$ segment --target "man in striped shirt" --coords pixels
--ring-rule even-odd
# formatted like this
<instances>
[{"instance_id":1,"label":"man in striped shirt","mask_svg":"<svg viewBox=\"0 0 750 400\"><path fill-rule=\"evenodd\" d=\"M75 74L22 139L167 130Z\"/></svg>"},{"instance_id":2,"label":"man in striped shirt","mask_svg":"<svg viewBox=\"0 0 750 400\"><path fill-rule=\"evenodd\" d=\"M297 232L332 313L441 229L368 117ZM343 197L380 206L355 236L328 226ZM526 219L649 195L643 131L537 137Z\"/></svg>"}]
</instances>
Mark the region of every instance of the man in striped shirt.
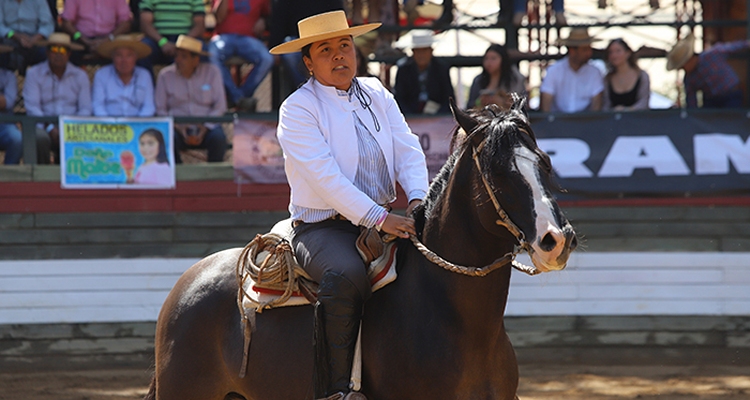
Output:
<instances>
[{"instance_id":1,"label":"man in striped shirt","mask_svg":"<svg viewBox=\"0 0 750 400\"><path fill-rule=\"evenodd\" d=\"M138 65L147 69L153 75L153 64L170 64L174 61L176 39L180 35L186 35L200 40L204 34L205 14L204 0L141 0L140 5L140 27L145 36L142 41L152 48L151 55L138 61Z\"/></svg>"}]
</instances>

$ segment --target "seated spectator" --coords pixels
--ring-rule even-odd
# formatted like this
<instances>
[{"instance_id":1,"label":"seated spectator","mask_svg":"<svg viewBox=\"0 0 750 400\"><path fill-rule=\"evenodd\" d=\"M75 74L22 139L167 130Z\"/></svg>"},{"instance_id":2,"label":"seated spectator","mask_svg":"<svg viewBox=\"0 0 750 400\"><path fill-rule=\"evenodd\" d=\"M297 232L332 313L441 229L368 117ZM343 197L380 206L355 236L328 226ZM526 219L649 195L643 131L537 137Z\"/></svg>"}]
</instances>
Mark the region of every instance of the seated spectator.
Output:
<instances>
[{"instance_id":1,"label":"seated spectator","mask_svg":"<svg viewBox=\"0 0 750 400\"><path fill-rule=\"evenodd\" d=\"M213 8L217 23L213 36L208 47L211 61L221 70L224 84L230 101L240 112L254 112L257 100L252 96L273 65L274 60L264 43L257 38L262 36L266 29L266 19L270 14L270 0L214 0ZM241 87L237 86L225 61L233 56L239 56L254 65Z\"/></svg>"},{"instance_id":2,"label":"seated spectator","mask_svg":"<svg viewBox=\"0 0 750 400\"><path fill-rule=\"evenodd\" d=\"M146 117L153 116L155 112L153 83L150 74L144 68L136 66L136 61L148 55L152 50L135 35L120 35L98 47L98 52L103 58L112 58L112 64L100 68L94 76L92 97L93 105L94 116L139 117Z\"/></svg>"},{"instance_id":3,"label":"seated spectator","mask_svg":"<svg viewBox=\"0 0 750 400\"><path fill-rule=\"evenodd\" d=\"M153 65L158 64L169 64L173 62L176 48L175 42L179 35L184 35L199 39L203 37L205 26L205 12L203 0L140 0L140 29L145 35L142 41L153 50L150 55L138 61L138 65L144 67L153 75Z\"/></svg>"},{"instance_id":4,"label":"seated spectator","mask_svg":"<svg viewBox=\"0 0 750 400\"><path fill-rule=\"evenodd\" d=\"M131 25L131 17L129 8L126 0L65 0L62 16L62 30L70 35L74 41L81 43L85 46L85 50L80 52L74 52L70 60L75 64L80 65L85 54L97 54L98 47L103 43L112 40L115 36L130 33Z\"/></svg>"},{"instance_id":5,"label":"seated spectator","mask_svg":"<svg viewBox=\"0 0 750 400\"><path fill-rule=\"evenodd\" d=\"M2 44L13 46L15 50L0 57L0 66L24 74L27 67L43 61L46 53L38 45L52 34L55 26L47 2L43 0L2 0L0 4L0 35L3 39Z\"/></svg>"},{"instance_id":6,"label":"seated spectator","mask_svg":"<svg viewBox=\"0 0 750 400\"><path fill-rule=\"evenodd\" d=\"M650 86L649 75L638 67L636 55L625 41L621 39L615 39L610 42L606 50L607 56L608 72L605 78L603 101L603 110L643 110L649 108Z\"/></svg>"},{"instance_id":7,"label":"seated spectator","mask_svg":"<svg viewBox=\"0 0 750 400\"><path fill-rule=\"evenodd\" d=\"M13 164L18 164L22 156L23 147L22 144L22 135L16 124L10 123L0 124L0 150L5 151L4 164L8 165ZM15 74L6 69L0 69L0 99L0 110L12 114L17 96L17 80ZM10 46L0 45L0 53L5 53L13 51L13 47Z\"/></svg>"},{"instance_id":8,"label":"seated spectator","mask_svg":"<svg viewBox=\"0 0 750 400\"><path fill-rule=\"evenodd\" d=\"M405 62L399 61L394 89L396 99L403 113L408 114L424 114L446 113L450 112L449 99L455 96L449 73L449 69L434 57L432 46L435 41L434 36L431 31L412 31L411 49L413 54Z\"/></svg>"},{"instance_id":9,"label":"seated spectator","mask_svg":"<svg viewBox=\"0 0 750 400\"><path fill-rule=\"evenodd\" d=\"M667 55L667 70L684 69L684 80L687 108L697 108L697 91L703 91L703 108L741 108L743 104L743 96L738 75L729 64L727 59L730 54L745 50L750 47L750 41L746 40L724 43L717 43L699 55L694 52L694 37L692 33L677 43Z\"/></svg>"},{"instance_id":10,"label":"seated spectator","mask_svg":"<svg viewBox=\"0 0 750 400\"><path fill-rule=\"evenodd\" d=\"M28 69L23 89L24 104L28 115L35 116L90 116L92 111L90 86L89 79L85 71L69 62L71 50L80 50L84 47L76 43L72 43L69 35L65 33L52 33L47 41L40 43L47 47L47 61L34 65ZM37 127L37 163L42 164L50 164L50 149L55 153L55 162L59 164L59 129L57 123L45 123Z\"/></svg>"},{"instance_id":11,"label":"seated spectator","mask_svg":"<svg viewBox=\"0 0 750 400\"><path fill-rule=\"evenodd\" d=\"M541 96L541 112L553 112L574 113L584 111L600 111L602 107L602 100L604 87L602 74L598 68L589 62L593 53L591 43L598 40L589 36L587 28L573 28L567 38L558 40L558 46L567 46L567 55L548 68L540 88Z\"/></svg>"},{"instance_id":12,"label":"seated spectator","mask_svg":"<svg viewBox=\"0 0 750 400\"><path fill-rule=\"evenodd\" d=\"M510 93L515 92L522 96L526 96L526 79L511 62L505 47L498 44L491 44L484 54L482 65L482 72L474 79L470 88L469 97L466 108L482 108L490 104L496 104L505 109L509 109L512 104Z\"/></svg>"},{"instance_id":13,"label":"seated spectator","mask_svg":"<svg viewBox=\"0 0 750 400\"><path fill-rule=\"evenodd\" d=\"M158 76L155 93L155 103L158 116L221 116L227 111L226 98L220 71L214 64L201 62L200 56L207 54L201 51L202 41L185 35L180 35L176 41L175 62L161 70ZM175 162L181 163L180 151L189 148L208 148L208 162L223 162L228 143L221 124L211 123L203 124L175 124L174 133Z\"/></svg>"}]
</instances>

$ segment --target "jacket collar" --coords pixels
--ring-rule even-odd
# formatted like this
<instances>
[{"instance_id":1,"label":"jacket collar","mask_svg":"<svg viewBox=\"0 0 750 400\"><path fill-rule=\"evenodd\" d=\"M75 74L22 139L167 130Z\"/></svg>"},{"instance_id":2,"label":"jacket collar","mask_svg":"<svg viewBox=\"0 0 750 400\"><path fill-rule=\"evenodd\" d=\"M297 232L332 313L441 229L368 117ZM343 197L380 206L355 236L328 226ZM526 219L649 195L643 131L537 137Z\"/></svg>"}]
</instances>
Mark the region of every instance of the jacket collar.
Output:
<instances>
[{"instance_id":1,"label":"jacket collar","mask_svg":"<svg viewBox=\"0 0 750 400\"><path fill-rule=\"evenodd\" d=\"M319 100L329 105L341 108L346 111L351 111L359 108L357 101L350 101L349 96L343 96L339 95L339 90L334 87L321 84L321 83L313 78L311 78L308 84L315 95Z\"/></svg>"}]
</instances>

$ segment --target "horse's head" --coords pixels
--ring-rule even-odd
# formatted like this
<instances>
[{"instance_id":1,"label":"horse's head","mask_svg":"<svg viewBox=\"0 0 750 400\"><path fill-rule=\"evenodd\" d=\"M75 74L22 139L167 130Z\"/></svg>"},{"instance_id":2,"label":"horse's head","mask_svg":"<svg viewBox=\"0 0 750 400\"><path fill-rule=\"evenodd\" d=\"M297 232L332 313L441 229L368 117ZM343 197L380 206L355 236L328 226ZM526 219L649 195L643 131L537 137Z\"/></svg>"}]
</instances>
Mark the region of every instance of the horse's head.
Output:
<instances>
[{"instance_id":1,"label":"horse's head","mask_svg":"<svg viewBox=\"0 0 750 400\"><path fill-rule=\"evenodd\" d=\"M514 96L514 102L510 110L502 110L494 105L486 107L482 110L468 113L451 104L454 116L459 125L454 141L458 152L462 152L464 157L471 157L478 172L472 191L478 194L477 213L484 229L498 236L504 237L511 233L520 246L528 252L535 266L542 272L565 269L570 252L577 247L577 239L574 230L561 211L551 193L551 165L549 157L537 146L536 139L523 109L524 99Z\"/></svg>"}]
</instances>

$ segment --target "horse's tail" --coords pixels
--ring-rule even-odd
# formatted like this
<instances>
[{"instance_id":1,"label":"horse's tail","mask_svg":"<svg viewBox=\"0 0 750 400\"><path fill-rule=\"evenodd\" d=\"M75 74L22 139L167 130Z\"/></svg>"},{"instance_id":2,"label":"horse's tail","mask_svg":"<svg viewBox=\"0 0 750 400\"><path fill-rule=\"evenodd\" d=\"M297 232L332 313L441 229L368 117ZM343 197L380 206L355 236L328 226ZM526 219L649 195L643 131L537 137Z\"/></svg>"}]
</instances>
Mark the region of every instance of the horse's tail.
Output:
<instances>
[{"instance_id":1,"label":"horse's tail","mask_svg":"<svg viewBox=\"0 0 750 400\"><path fill-rule=\"evenodd\" d=\"M152 380L150 384L148 392L145 396L143 400L156 400L156 380L155 373L152 377Z\"/></svg>"}]
</instances>

